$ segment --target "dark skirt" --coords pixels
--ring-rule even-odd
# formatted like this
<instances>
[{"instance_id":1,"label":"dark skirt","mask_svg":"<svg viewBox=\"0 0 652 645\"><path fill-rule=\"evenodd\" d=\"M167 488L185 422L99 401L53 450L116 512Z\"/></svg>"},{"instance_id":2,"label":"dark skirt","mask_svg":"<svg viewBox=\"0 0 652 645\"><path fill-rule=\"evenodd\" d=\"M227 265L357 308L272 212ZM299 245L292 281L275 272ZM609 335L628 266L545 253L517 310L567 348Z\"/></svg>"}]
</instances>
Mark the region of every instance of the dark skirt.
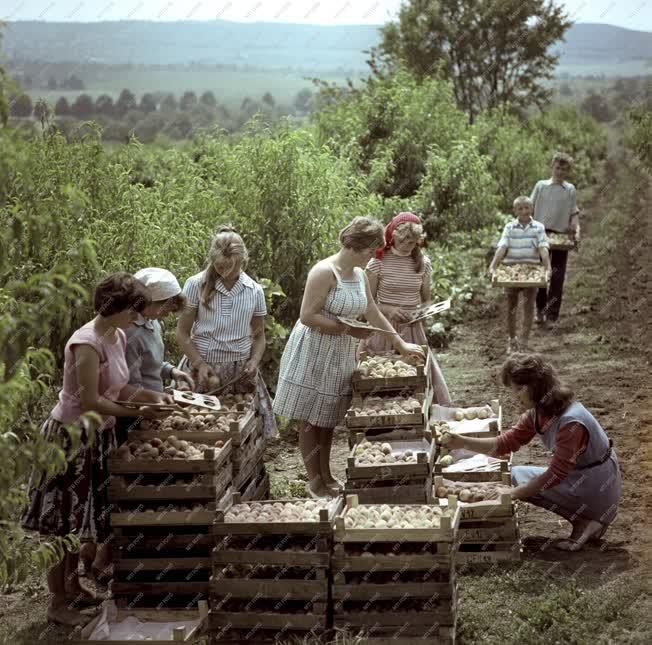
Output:
<instances>
[{"instance_id":1,"label":"dark skirt","mask_svg":"<svg viewBox=\"0 0 652 645\"><path fill-rule=\"evenodd\" d=\"M73 533L83 542L104 542L110 535L110 516L111 508L108 498L109 477L107 460L109 453L117 446L114 428L100 430L95 433L95 440L91 446L86 430L82 429L78 448L73 447L68 433L60 422L50 417L43 424L41 432L47 440L59 440L66 454L68 466L65 472L47 478L33 472L29 484L29 502L21 518L22 528L37 531L42 535L64 536Z\"/></svg>"}]
</instances>

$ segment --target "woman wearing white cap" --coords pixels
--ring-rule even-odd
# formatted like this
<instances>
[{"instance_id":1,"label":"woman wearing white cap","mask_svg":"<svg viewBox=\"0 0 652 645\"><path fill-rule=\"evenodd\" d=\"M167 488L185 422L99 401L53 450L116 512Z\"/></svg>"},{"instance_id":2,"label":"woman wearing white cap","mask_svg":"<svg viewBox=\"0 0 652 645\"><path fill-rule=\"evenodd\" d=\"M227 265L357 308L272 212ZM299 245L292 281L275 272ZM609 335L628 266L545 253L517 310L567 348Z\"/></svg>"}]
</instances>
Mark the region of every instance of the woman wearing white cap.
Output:
<instances>
[{"instance_id":1,"label":"woman wearing white cap","mask_svg":"<svg viewBox=\"0 0 652 645\"><path fill-rule=\"evenodd\" d=\"M126 358L129 369L129 384L136 387L163 393L165 380L172 379L186 383L191 389L195 386L191 377L164 360L164 344L159 320L182 310L185 303L185 297L175 276L166 269L151 267L140 270L134 274L147 288L152 302L146 306L135 321L126 331L127 339ZM123 443L127 438L128 431L135 428L139 422L139 418L124 418L119 420L116 430L118 443ZM162 394L161 401L171 400L169 396Z\"/></svg>"}]
</instances>

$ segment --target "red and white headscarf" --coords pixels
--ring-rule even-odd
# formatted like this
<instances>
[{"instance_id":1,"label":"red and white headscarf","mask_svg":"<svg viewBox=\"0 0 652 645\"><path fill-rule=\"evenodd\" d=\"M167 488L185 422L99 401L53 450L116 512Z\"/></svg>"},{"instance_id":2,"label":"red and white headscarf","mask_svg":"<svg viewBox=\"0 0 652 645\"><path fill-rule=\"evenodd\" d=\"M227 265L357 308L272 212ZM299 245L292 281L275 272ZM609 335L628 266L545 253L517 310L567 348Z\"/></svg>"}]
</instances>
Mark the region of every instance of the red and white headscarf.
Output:
<instances>
[{"instance_id":1,"label":"red and white headscarf","mask_svg":"<svg viewBox=\"0 0 652 645\"><path fill-rule=\"evenodd\" d=\"M382 259L384 252L390 250L392 246L394 230L401 224L411 222L409 223L421 224L420 218L416 214L409 212L401 212L392 219L386 226L384 230L385 242L385 246L381 247L376 250L376 259Z\"/></svg>"}]
</instances>

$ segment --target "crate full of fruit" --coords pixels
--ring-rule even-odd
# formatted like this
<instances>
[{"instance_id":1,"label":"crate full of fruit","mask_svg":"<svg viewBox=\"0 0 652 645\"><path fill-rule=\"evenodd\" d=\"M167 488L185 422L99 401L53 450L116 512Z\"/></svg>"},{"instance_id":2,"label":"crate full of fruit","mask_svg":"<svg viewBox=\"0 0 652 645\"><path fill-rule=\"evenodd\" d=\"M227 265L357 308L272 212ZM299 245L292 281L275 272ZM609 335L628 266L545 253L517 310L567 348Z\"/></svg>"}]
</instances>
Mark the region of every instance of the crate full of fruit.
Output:
<instances>
[{"instance_id":1,"label":"crate full of fruit","mask_svg":"<svg viewBox=\"0 0 652 645\"><path fill-rule=\"evenodd\" d=\"M540 265L536 264L503 264L497 267L492 277L492 286L497 287L517 287L521 288L544 287L547 285L544 268Z\"/></svg>"}]
</instances>

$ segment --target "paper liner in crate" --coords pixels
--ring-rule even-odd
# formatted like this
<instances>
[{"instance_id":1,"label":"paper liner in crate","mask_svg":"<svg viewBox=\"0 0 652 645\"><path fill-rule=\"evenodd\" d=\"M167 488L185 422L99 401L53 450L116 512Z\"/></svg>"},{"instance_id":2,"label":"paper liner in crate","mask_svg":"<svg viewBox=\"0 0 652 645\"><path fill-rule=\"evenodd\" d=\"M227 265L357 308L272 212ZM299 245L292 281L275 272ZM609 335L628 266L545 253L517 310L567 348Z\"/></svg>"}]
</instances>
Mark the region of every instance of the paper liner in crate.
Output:
<instances>
[{"instance_id":1,"label":"paper liner in crate","mask_svg":"<svg viewBox=\"0 0 652 645\"><path fill-rule=\"evenodd\" d=\"M482 454L472 454L469 456L469 451L462 450L462 451L454 450L449 453L455 461L449 466L443 467L444 477L447 472L471 472L479 470L492 470L501 471L501 461L503 460Z\"/></svg>"},{"instance_id":2,"label":"paper liner in crate","mask_svg":"<svg viewBox=\"0 0 652 645\"><path fill-rule=\"evenodd\" d=\"M449 425L451 432L464 435L469 434L491 433L495 434L500 431L501 415L500 406L496 400L493 405L486 404L479 406L473 406L472 409L477 411L482 410L486 410L488 415L485 419L480 418L456 420L455 415L458 411L462 411L470 408L447 407L436 404L431 406L429 422L432 426L433 421L444 421Z\"/></svg>"},{"instance_id":3,"label":"paper liner in crate","mask_svg":"<svg viewBox=\"0 0 652 645\"><path fill-rule=\"evenodd\" d=\"M197 632L202 622L201 612L192 611L192 615L197 617L195 618L186 617L180 620L142 620L136 616L117 608L114 601L106 601L102 606L99 614L81 630L80 638L89 641L162 641L177 642L181 639L174 634L181 632L184 636L183 640ZM170 618L172 611L160 613ZM206 605L203 610L207 613ZM147 612L150 616L153 612Z\"/></svg>"}]
</instances>

